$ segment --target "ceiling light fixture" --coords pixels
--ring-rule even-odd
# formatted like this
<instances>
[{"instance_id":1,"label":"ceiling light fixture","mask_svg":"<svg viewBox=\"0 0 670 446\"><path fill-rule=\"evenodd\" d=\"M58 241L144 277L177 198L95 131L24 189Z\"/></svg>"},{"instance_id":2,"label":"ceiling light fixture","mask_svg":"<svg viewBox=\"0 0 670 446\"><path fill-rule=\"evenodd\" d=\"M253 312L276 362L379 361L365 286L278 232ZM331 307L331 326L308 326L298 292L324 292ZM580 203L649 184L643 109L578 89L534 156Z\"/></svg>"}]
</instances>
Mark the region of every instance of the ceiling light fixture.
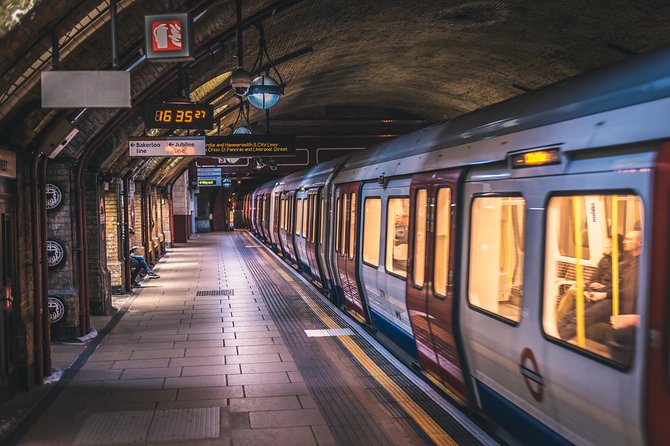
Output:
<instances>
[{"instance_id":1,"label":"ceiling light fixture","mask_svg":"<svg viewBox=\"0 0 670 446\"><path fill-rule=\"evenodd\" d=\"M251 72L257 74L251 82L247 97L250 103L254 106L260 109L266 110L276 105L280 98L284 93L284 83L282 77L268 53L262 22L256 24L260 34L259 41L259 51ZM270 70L273 70L279 80L279 82L270 76ZM268 67L263 68L263 61L264 57L267 59Z\"/></svg>"}]
</instances>

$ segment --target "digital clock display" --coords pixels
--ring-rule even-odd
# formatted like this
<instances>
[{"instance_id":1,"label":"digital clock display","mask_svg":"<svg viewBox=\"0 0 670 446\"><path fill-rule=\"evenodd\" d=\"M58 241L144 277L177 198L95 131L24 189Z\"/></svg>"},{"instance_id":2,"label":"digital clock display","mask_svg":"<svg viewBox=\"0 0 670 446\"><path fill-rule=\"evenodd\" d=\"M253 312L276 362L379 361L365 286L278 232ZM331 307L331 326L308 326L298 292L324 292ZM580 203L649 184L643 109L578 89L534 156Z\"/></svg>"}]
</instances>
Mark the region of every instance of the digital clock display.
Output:
<instances>
[{"instance_id":1,"label":"digital clock display","mask_svg":"<svg viewBox=\"0 0 670 446\"><path fill-rule=\"evenodd\" d=\"M173 129L191 129L208 130L213 127L213 106L204 104L148 104L145 109L145 126L148 128Z\"/></svg>"}]
</instances>

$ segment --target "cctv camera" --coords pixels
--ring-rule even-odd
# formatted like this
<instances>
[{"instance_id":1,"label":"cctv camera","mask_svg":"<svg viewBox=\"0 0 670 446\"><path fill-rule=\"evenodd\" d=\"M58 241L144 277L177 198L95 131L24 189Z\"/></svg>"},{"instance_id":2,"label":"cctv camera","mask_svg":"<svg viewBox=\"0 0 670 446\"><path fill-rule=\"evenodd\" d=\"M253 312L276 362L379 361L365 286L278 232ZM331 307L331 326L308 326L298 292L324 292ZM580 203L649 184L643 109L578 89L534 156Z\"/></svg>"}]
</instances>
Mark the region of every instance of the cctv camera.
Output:
<instances>
[{"instance_id":1,"label":"cctv camera","mask_svg":"<svg viewBox=\"0 0 670 446\"><path fill-rule=\"evenodd\" d=\"M249 90L251 83L251 75L247 71L240 67L238 67L232 74L230 79L230 83L232 87L235 94L242 97L246 96Z\"/></svg>"}]
</instances>

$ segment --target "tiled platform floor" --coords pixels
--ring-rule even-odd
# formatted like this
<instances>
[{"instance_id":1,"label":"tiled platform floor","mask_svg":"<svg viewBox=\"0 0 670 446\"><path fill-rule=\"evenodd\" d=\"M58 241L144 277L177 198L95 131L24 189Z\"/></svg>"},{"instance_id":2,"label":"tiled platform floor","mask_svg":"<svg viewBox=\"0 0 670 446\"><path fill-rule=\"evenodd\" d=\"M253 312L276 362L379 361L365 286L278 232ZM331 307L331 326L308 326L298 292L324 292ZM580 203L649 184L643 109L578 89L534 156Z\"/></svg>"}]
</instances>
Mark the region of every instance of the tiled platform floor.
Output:
<instances>
[{"instance_id":1,"label":"tiled platform floor","mask_svg":"<svg viewBox=\"0 0 670 446\"><path fill-rule=\"evenodd\" d=\"M18 443L24 445L70 445L151 444L254 445L332 445L338 443L323 415L329 413L328 408L318 406L269 312L267 305L239 250L242 232L204 235L169 251L156 268L162 278L144 282L124 315L46 411L38 418ZM351 361L331 338L312 337L313 342L320 342L337 364L338 373L342 373L383 437L383 441L371 440L369 444L431 444L427 437L401 417L385 409ZM336 423L349 423L356 430L356 420L341 420ZM273 268L266 255L262 268Z\"/></svg>"}]
</instances>

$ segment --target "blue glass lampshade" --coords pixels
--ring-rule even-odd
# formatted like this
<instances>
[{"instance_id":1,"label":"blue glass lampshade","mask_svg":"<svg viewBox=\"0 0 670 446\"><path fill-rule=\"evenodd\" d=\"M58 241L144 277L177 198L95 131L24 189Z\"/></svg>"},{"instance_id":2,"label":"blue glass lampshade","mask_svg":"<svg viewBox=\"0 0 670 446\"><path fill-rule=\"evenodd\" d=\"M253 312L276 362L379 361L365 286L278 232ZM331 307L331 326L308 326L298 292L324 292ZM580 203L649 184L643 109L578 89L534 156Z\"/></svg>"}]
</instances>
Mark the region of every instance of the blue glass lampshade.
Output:
<instances>
[{"instance_id":1,"label":"blue glass lampshade","mask_svg":"<svg viewBox=\"0 0 670 446\"><path fill-rule=\"evenodd\" d=\"M249 128L245 127L238 127L233 130L233 134L251 134L253 133Z\"/></svg>"},{"instance_id":2,"label":"blue glass lampshade","mask_svg":"<svg viewBox=\"0 0 670 446\"><path fill-rule=\"evenodd\" d=\"M283 93L282 87L272 78L266 75L260 75L252 80L247 98L252 105L260 109L269 109L277 103Z\"/></svg>"}]
</instances>

